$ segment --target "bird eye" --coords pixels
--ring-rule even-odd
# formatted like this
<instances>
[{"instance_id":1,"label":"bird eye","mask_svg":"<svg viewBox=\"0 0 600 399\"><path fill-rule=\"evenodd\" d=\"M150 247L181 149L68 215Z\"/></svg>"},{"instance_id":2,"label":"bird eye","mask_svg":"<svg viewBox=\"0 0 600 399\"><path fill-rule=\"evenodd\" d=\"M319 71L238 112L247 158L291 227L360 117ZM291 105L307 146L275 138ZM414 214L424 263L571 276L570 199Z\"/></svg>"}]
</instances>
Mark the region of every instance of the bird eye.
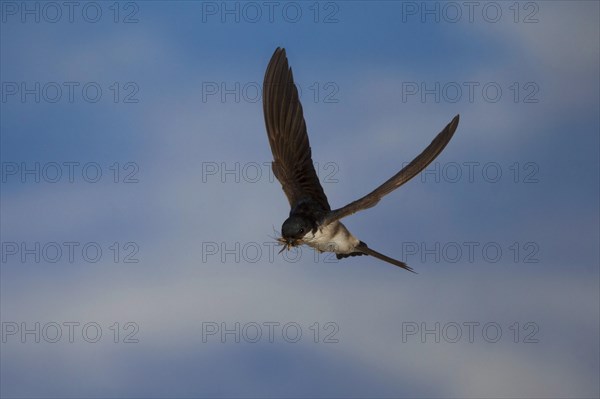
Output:
<instances>
[{"instance_id":1,"label":"bird eye","mask_svg":"<svg viewBox=\"0 0 600 399\"><path fill-rule=\"evenodd\" d=\"M299 233L303 234L304 232L304 228L300 228Z\"/></svg>"}]
</instances>

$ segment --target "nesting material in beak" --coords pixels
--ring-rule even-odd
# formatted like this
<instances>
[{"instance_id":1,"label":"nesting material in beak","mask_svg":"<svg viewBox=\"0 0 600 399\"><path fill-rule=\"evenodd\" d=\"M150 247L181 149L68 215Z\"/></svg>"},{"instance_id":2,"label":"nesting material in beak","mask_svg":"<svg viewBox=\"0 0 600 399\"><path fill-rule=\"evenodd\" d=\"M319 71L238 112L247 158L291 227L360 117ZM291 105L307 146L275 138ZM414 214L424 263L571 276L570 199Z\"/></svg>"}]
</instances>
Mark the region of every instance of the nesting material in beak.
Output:
<instances>
[{"instance_id":1,"label":"nesting material in beak","mask_svg":"<svg viewBox=\"0 0 600 399\"><path fill-rule=\"evenodd\" d=\"M284 250L289 250L293 247L298 245L298 240L290 239L286 239L282 237L278 237L280 238L277 238L278 243L282 245L283 246L279 252L280 255Z\"/></svg>"}]
</instances>

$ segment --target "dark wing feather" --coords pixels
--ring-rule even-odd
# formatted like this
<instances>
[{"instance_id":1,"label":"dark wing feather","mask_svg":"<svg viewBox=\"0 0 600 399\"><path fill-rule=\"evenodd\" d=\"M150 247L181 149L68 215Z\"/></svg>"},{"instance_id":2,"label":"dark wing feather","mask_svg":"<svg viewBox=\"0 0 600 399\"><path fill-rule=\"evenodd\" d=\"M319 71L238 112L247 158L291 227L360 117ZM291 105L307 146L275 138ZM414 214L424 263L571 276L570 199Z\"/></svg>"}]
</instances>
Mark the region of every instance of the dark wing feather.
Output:
<instances>
[{"instance_id":1,"label":"dark wing feather","mask_svg":"<svg viewBox=\"0 0 600 399\"><path fill-rule=\"evenodd\" d=\"M372 207L378 203L380 199L405 183L419 173L425 168L441 153L452 137L459 123L459 114L453 118L453 119L435 138L426 149L411 162L399 172L372 192L365 196L339 209L330 212L319 224L326 225L332 222L360 211Z\"/></svg>"},{"instance_id":2,"label":"dark wing feather","mask_svg":"<svg viewBox=\"0 0 600 399\"><path fill-rule=\"evenodd\" d=\"M311 156L311 151L301 104L299 99L298 92L293 80L292 71L288 64L285 50L277 47L270 61L266 71L263 85L263 106L265 122L269 141L273 156L272 168L275 175L280 182L292 209L302 200L309 200L316 201L324 210L329 211L330 207L327 199L314 168Z\"/></svg>"}]
</instances>

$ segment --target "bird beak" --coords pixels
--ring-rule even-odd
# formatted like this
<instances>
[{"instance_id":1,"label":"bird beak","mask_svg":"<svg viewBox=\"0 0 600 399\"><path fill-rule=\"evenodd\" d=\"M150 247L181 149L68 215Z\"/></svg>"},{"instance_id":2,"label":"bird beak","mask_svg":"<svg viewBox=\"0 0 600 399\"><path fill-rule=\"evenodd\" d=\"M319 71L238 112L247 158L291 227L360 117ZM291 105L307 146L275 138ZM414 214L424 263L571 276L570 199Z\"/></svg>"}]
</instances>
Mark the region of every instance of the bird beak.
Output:
<instances>
[{"instance_id":1,"label":"bird beak","mask_svg":"<svg viewBox=\"0 0 600 399\"><path fill-rule=\"evenodd\" d=\"M278 239L278 242L283 246L279 252L280 255L284 250L288 250L293 247L297 245L297 241L291 238L288 238L286 239L282 237Z\"/></svg>"},{"instance_id":2,"label":"bird beak","mask_svg":"<svg viewBox=\"0 0 600 399\"><path fill-rule=\"evenodd\" d=\"M281 245L282 243L282 247L281 250L277 253L280 254L285 250L289 250L291 246L291 242L288 238L287 240L282 238L280 240Z\"/></svg>"}]
</instances>

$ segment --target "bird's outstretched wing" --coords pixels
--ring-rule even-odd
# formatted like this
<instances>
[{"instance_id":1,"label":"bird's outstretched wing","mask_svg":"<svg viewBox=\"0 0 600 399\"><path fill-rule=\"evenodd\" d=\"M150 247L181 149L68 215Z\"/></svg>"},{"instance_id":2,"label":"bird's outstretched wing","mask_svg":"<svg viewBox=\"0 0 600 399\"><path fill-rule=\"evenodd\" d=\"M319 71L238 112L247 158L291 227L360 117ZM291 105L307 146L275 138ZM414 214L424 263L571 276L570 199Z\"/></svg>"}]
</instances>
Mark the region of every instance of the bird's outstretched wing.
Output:
<instances>
[{"instance_id":1,"label":"bird's outstretched wing","mask_svg":"<svg viewBox=\"0 0 600 399\"><path fill-rule=\"evenodd\" d=\"M459 115L456 115L453 119L435 138L425 150L419 155L414 160L395 175L369 194L339 209L329 212L318 224L325 225L365 209L372 207L378 203L380 199L405 183L419 173L425 168L441 153L452 137L459 123Z\"/></svg>"},{"instance_id":2,"label":"bird's outstretched wing","mask_svg":"<svg viewBox=\"0 0 600 399\"><path fill-rule=\"evenodd\" d=\"M316 201L325 211L329 211L330 207L313 165L310 146L301 104L299 99L298 92L293 80L292 71L288 64L285 49L277 47L270 61L266 71L263 86L263 106L266 128L273 157L272 167L274 174L280 182L292 209L302 200L309 200Z\"/></svg>"}]
</instances>

